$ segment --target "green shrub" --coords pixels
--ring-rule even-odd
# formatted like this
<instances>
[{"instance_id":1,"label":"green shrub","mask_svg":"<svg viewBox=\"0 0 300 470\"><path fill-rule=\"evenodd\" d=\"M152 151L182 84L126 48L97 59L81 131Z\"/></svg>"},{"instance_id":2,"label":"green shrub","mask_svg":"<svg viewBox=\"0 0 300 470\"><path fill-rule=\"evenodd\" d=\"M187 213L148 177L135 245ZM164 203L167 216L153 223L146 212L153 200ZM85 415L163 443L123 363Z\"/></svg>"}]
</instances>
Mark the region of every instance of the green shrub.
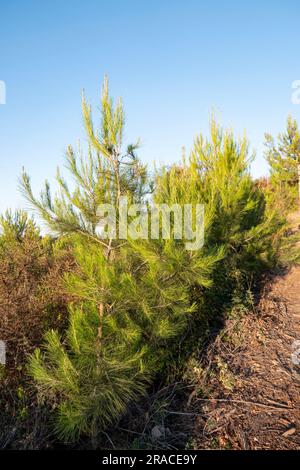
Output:
<instances>
[{"instance_id":1,"label":"green shrub","mask_svg":"<svg viewBox=\"0 0 300 470\"><path fill-rule=\"evenodd\" d=\"M90 108L83 100L83 114L89 143L87 159L69 147L67 153L67 165L76 183L72 192L59 172L57 178L61 192L53 198L47 182L41 199L36 199L32 192L28 175L23 173L22 188L27 198L48 224L51 229L73 246L78 269L65 277L67 289L76 302L69 305L69 327L63 336L52 330L46 334L44 347L33 354L29 366L30 373L36 381L42 400L52 404L56 414L56 429L63 440L73 440L83 433L94 437L109 424L119 418L130 402L145 393L149 382L160 372L164 376L182 349L195 348L195 343L203 338L208 321L227 303L235 301L238 293L247 293L251 276L268 263L272 256L272 237L276 228L274 216L265 212L265 199L263 193L252 180L249 173L248 145L246 139L236 141L231 133L222 131L213 120L209 139L197 138L188 161L157 171L153 185L146 168L139 161L136 154L137 144L122 150L124 115L120 101L115 107L108 93L107 80L104 85L102 97L102 125L99 132L94 131ZM130 204L136 201L151 204L150 193L155 204L205 204L205 242L203 248L192 251L186 250L186 239L167 239L148 240L129 238L125 241L114 237L104 241L97 230L98 218L97 210L100 204L111 203L117 208L117 226L119 222L120 199L127 195ZM174 216L171 220L171 229L174 236Z\"/></svg>"},{"instance_id":2,"label":"green shrub","mask_svg":"<svg viewBox=\"0 0 300 470\"><path fill-rule=\"evenodd\" d=\"M271 189L270 194L273 204L280 205L285 215L292 209L296 209L296 204L299 199L300 193L300 183L299 179L300 169L300 135L297 122L290 115L287 120L286 131L278 135L277 143L270 134L265 134L266 158L270 166L270 175Z\"/></svg>"}]
</instances>

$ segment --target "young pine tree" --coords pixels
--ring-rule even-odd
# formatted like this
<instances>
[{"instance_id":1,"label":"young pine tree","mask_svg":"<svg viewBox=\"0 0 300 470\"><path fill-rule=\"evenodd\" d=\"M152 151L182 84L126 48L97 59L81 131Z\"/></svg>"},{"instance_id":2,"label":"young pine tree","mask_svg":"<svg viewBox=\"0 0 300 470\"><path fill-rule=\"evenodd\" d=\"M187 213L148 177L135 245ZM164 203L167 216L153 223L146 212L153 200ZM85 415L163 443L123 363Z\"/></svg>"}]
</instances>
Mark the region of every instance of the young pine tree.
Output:
<instances>
[{"instance_id":1,"label":"young pine tree","mask_svg":"<svg viewBox=\"0 0 300 470\"><path fill-rule=\"evenodd\" d=\"M73 440L83 433L95 436L125 411L128 403L145 393L147 384L153 375L167 365L171 350L186 330L197 307L191 296L192 287L199 285L207 287L211 284L211 273L216 263L222 256L222 250L207 250L190 252L184 249L184 240L163 240L118 239L119 211L121 197L127 196L129 203L144 202L152 188L145 168L136 157L136 145L131 145L123 152L124 113L120 100L115 107L108 93L108 83L105 79L101 102L101 127L99 131L94 130L90 108L83 98L83 116L88 139L88 152L85 158L80 147L77 154L71 146L67 152L67 166L75 183L72 190L58 170L57 176L60 192L53 198L47 182L39 200L32 193L29 176L23 172L21 187L26 197L55 233L68 239L73 245L79 271L65 276L68 289L78 300L69 307L69 326L64 337L53 331L46 333L44 350L36 350L30 361L29 369L36 381L43 399L52 402L56 411L56 429L63 440ZM106 202L116 207L117 223L116 236L104 240L98 230L98 207Z\"/></svg>"},{"instance_id":2,"label":"young pine tree","mask_svg":"<svg viewBox=\"0 0 300 470\"><path fill-rule=\"evenodd\" d=\"M213 273L213 287L199 298L201 309L198 305L198 312L205 312L201 317L211 318L222 311L226 304L230 307L234 296L242 301L246 291L249 287L252 277L268 265L273 263L276 249L274 235L278 230L279 219L271 209L267 214L264 194L256 186L251 177L249 168L252 158L249 154L247 138L236 139L231 132L225 131L212 119L209 138L205 138L201 135L196 138L189 159L183 158L181 165L174 165L169 169L165 169L158 174L154 199L159 202L177 203L188 202L205 204L205 250L212 250L216 247L222 247L223 256L222 263L218 263Z\"/></svg>"},{"instance_id":3,"label":"young pine tree","mask_svg":"<svg viewBox=\"0 0 300 470\"><path fill-rule=\"evenodd\" d=\"M275 186L279 186L280 190L296 188L298 189L298 197L300 200L300 133L298 127L297 121L293 120L290 115L287 120L287 125L285 133L278 134L278 142L276 143L273 137L267 133L265 136L265 144L267 148L266 155L267 161L269 162L271 173L271 181Z\"/></svg>"}]
</instances>

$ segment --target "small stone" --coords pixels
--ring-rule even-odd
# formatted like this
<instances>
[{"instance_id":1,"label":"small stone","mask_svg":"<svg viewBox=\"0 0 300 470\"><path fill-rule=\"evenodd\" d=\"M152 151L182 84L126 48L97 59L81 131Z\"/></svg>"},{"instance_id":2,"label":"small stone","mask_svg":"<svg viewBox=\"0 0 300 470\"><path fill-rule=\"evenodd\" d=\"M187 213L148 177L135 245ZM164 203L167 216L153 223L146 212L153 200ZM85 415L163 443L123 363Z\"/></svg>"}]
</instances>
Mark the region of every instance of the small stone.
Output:
<instances>
[{"instance_id":1,"label":"small stone","mask_svg":"<svg viewBox=\"0 0 300 470\"><path fill-rule=\"evenodd\" d=\"M157 440L165 436L165 430L163 426L159 426L158 425L154 426L151 432L151 435L153 440Z\"/></svg>"}]
</instances>

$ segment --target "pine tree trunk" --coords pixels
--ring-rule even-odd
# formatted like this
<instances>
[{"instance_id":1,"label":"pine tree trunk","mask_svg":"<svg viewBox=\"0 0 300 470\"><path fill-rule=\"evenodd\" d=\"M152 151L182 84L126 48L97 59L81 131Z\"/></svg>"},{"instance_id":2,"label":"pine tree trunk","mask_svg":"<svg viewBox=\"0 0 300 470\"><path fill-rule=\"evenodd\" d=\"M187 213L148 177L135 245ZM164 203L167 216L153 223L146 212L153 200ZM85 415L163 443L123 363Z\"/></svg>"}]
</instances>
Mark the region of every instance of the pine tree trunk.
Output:
<instances>
[{"instance_id":1,"label":"pine tree trunk","mask_svg":"<svg viewBox=\"0 0 300 470\"><path fill-rule=\"evenodd\" d=\"M98 338L99 342L101 342L102 336L102 322L104 310L104 304L101 302L98 308L99 314L99 320L98 334Z\"/></svg>"}]
</instances>

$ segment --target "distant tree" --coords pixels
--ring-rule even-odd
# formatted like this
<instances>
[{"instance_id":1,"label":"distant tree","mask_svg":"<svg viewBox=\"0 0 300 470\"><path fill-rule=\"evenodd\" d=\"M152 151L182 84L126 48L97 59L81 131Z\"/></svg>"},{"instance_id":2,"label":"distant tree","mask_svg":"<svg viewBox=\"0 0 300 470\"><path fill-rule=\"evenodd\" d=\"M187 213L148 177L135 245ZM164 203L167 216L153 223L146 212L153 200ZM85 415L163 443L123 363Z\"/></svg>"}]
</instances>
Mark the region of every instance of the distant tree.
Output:
<instances>
[{"instance_id":1,"label":"distant tree","mask_svg":"<svg viewBox=\"0 0 300 470\"><path fill-rule=\"evenodd\" d=\"M267 148L266 157L270 165L271 175L271 181L276 185L294 187L298 185L298 190L299 198L300 200L300 133L298 127L297 121L293 120L290 115L287 120L287 125L285 133L280 133L276 142L270 134L265 134L265 144Z\"/></svg>"},{"instance_id":2,"label":"distant tree","mask_svg":"<svg viewBox=\"0 0 300 470\"><path fill-rule=\"evenodd\" d=\"M39 238L40 234L38 229L35 223L32 218L30 218L26 212L22 210L18 210L14 212L7 210L4 214L0 216L0 234L2 235L1 240L2 242L13 241L22 241L26 235L30 234L33 238Z\"/></svg>"}]
</instances>

